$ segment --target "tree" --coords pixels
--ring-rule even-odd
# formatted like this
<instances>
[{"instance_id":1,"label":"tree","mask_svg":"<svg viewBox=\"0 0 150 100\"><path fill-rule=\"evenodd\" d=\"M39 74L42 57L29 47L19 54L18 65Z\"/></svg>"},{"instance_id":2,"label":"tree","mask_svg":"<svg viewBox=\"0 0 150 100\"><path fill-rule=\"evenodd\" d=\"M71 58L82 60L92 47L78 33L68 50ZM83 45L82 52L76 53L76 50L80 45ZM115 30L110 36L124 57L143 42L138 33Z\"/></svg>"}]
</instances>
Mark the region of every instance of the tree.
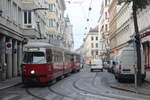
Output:
<instances>
[{"instance_id":1,"label":"tree","mask_svg":"<svg viewBox=\"0 0 150 100\"><path fill-rule=\"evenodd\" d=\"M147 5L150 5L150 0L118 0L119 5L120 4L123 3L127 3L125 4L132 2L133 4L132 8L133 12L133 17L134 25L135 33L135 37L136 41L135 39L136 46L137 60L137 70L138 68L137 77L137 85L140 86L141 86L142 82L141 71L141 44L139 30L137 18L137 13L138 9L142 9L141 10L145 8L146 8Z\"/></svg>"}]
</instances>

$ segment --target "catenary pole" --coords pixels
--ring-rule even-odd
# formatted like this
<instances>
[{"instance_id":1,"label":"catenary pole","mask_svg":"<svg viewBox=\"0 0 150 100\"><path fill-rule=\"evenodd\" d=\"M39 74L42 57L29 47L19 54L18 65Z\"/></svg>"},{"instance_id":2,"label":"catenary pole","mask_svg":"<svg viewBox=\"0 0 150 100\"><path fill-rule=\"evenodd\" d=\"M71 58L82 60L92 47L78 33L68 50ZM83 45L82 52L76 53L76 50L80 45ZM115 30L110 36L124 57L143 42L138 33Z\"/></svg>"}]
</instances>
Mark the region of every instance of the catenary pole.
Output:
<instances>
[{"instance_id":1,"label":"catenary pole","mask_svg":"<svg viewBox=\"0 0 150 100\"><path fill-rule=\"evenodd\" d=\"M134 26L135 34L135 41L136 43L135 42L136 46L137 62L137 85L140 86L141 86L142 82L141 69L141 46L140 37L138 25L137 16L137 11L138 9L137 4L137 0L133 0L133 7L132 5L133 13Z\"/></svg>"}]
</instances>

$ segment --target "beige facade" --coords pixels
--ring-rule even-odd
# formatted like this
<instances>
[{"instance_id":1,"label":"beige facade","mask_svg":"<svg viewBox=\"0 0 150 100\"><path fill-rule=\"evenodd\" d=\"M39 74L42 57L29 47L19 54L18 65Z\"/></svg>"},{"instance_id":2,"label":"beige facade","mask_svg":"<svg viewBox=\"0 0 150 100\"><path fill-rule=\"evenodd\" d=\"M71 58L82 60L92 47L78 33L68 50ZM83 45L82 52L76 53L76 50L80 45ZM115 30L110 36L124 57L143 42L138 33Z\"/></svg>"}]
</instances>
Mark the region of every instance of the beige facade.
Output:
<instances>
[{"instance_id":1,"label":"beige facade","mask_svg":"<svg viewBox=\"0 0 150 100\"><path fill-rule=\"evenodd\" d=\"M109 22L110 20L109 27L109 37L112 36L115 31L116 31L117 27L117 23L115 19L114 19L117 13L117 1L116 0L112 0L112 1L108 10L109 14ZM110 49L114 48L117 44L117 39L115 38L109 39L110 41Z\"/></svg>"},{"instance_id":2,"label":"beige facade","mask_svg":"<svg viewBox=\"0 0 150 100\"><path fill-rule=\"evenodd\" d=\"M113 0L109 9L110 9L109 13L110 11L110 32L109 30L110 34L109 38L110 40L110 51L112 51L112 52L120 49L126 46L130 45L131 35L132 37L133 33L131 30L132 10L132 6L131 2L130 4L127 4L117 5L117 1L116 3L115 0Z\"/></svg>"},{"instance_id":3,"label":"beige facade","mask_svg":"<svg viewBox=\"0 0 150 100\"><path fill-rule=\"evenodd\" d=\"M109 15L108 10L110 5L110 1L112 0L106 0L102 1L102 2L100 14L100 17L98 23L99 21L99 30L100 28L99 33L99 37L101 38L99 42L100 42L100 47L101 45L100 51L101 49L101 56L104 52L105 53L110 49L109 44L110 44L109 39Z\"/></svg>"},{"instance_id":4,"label":"beige facade","mask_svg":"<svg viewBox=\"0 0 150 100\"><path fill-rule=\"evenodd\" d=\"M84 58L87 64L92 60L94 59L98 59L99 57L100 52L99 49L99 42L98 31L98 27L94 28L96 29L92 29L92 27L84 40L83 49L82 53L83 51L84 54L82 55L86 58Z\"/></svg>"},{"instance_id":5,"label":"beige facade","mask_svg":"<svg viewBox=\"0 0 150 100\"><path fill-rule=\"evenodd\" d=\"M64 42L63 37L63 36L65 28L65 23L64 12L66 8L64 0L46 0L46 1L48 5L49 10L48 11L47 15L48 21L47 26L48 24L47 30L48 28L48 36L51 43L55 45L62 46L63 46L63 40Z\"/></svg>"},{"instance_id":6,"label":"beige facade","mask_svg":"<svg viewBox=\"0 0 150 100\"><path fill-rule=\"evenodd\" d=\"M65 48L71 50L73 50L74 45L73 34L73 26L70 21L69 17L68 15L65 19L65 24L66 22L65 26L65 30L63 36L64 40L63 43Z\"/></svg>"}]
</instances>

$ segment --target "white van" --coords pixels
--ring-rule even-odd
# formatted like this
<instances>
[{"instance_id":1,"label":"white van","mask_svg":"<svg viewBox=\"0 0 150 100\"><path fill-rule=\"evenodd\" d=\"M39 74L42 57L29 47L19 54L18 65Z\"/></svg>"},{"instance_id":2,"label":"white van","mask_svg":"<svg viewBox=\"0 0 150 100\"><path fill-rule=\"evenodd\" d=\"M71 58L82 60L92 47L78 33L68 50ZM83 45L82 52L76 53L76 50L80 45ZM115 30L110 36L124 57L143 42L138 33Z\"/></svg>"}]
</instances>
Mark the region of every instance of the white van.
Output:
<instances>
[{"instance_id":1,"label":"white van","mask_svg":"<svg viewBox=\"0 0 150 100\"><path fill-rule=\"evenodd\" d=\"M129 79L134 80L134 75L135 73L134 68L136 67L137 63L136 64L137 60L136 52L135 48L131 47L126 47L121 50L119 55L117 56L116 57L115 67L114 70L115 78L119 81L122 79ZM141 70L142 76L143 81L145 77L144 63L144 61L143 52L142 54L142 58L141 56L142 61L141 61L142 63Z\"/></svg>"},{"instance_id":2,"label":"white van","mask_svg":"<svg viewBox=\"0 0 150 100\"><path fill-rule=\"evenodd\" d=\"M102 71L103 73L103 69L102 60L100 59L93 59L95 60L91 61L91 72L96 71Z\"/></svg>"}]
</instances>

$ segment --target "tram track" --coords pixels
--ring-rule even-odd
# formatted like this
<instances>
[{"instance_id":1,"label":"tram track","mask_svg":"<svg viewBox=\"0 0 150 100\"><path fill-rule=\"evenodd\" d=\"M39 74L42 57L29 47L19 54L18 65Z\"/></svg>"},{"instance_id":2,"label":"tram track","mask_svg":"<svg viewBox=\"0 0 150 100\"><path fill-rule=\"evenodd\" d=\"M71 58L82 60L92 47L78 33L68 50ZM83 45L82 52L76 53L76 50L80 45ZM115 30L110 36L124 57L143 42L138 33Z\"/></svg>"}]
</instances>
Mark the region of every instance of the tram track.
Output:
<instances>
[{"instance_id":1,"label":"tram track","mask_svg":"<svg viewBox=\"0 0 150 100\"><path fill-rule=\"evenodd\" d=\"M118 97L119 98L116 97L103 94L99 93L95 93L81 88L77 85L77 82L81 80L82 79L79 79L73 82L73 87L78 90L83 92L85 94L90 94L96 96L100 97L99 96L115 99L120 100L127 100L125 99L121 99ZM96 76L96 75L95 74L95 76ZM95 78L95 77L94 76L94 78Z\"/></svg>"},{"instance_id":2,"label":"tram track","mask_svg":"<svg viewBox=\"0 0 150 100\"><path fill-rule=\"evenodd\" d=\"M75 99L75 98L62 93L56 91L50 87L48 87L48 90L53 93L57 95L62 96L62 100L65 96L67 98L74 99Z\"/></svg>"},{"instance_id":3,"label":"tram track","mask_svg":"<svg viewBox=\"0 0 150 100\"><path fill-rule=\"evenodd\" d=\"M142 99L138 99L136 98L137 99L130 97L128 97L119 95L111 94L97 93L94 92L86 89L84 89L79 86L78 85L77 83L83 79L78 79L73 82L73 87L78 90L82 92L83 93L85 93L82 95L86 95L99 97L110 98L110 100L140 100ZM95 79L97 75L97 74L93 77L92 81L96 80ZM91 83L93 84L91 85L95 85L94 82ZM81 81L81 83L82 83L82 82ZM96 88L97 88L98 87L96 87ZM95 87L95 86L94 86L94 87Z\"/></svg>"},{"instance_id":4,"label":"tram track","mask_svg":"<svg viewBox=\"0 0 150 100\"><path fill-rule=\"evenodd\" d=\"M53 93L62 97L62 99L63 100L63 98L66 98L64 97L69 98L74 100L75 98L67 95L63 93L57 91L51 88L51 85L50 87L49 85L48 90ZM56 84L54 85L58 84L60 82L64 81L66 79L64 79L59 81L55 84L55 83L50 84L53 85Z\"/></svg>"},{"instance_id":5,"label":"tram track","mask_svg":"<svg viewBox=\"0 0 150 100\"><path fill-rule=\"evenodd\" d=\"M39 100L47 100L45 98L38 96L34 94L29 90L31 88L26 88L25 90L27 94Z\"/></svg>"}]
</instances>

